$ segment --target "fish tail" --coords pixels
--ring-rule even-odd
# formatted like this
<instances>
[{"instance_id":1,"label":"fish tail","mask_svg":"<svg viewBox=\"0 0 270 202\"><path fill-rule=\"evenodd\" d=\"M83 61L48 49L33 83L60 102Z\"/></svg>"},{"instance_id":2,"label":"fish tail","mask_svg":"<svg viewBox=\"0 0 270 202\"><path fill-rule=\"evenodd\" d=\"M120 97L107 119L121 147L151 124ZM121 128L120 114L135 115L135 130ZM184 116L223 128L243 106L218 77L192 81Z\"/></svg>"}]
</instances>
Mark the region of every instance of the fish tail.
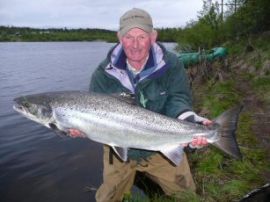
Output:
<instances>
[{"instance_id":1,"label":"fish tail","mask_svg":"<svg viewBox=\"0 0 270 202\"><path fill-rule=\"evenodd\" d=\"M217 141L212 144L231 156L237 159L241 159L242 157L238 144L236 140L236 132L239 115L243 107L241 106L237 106L235 107L230 109L226 111L219 116L213 121L221 126L219 127L218 131L220 139Z\"/></svg>"}]
</instances>

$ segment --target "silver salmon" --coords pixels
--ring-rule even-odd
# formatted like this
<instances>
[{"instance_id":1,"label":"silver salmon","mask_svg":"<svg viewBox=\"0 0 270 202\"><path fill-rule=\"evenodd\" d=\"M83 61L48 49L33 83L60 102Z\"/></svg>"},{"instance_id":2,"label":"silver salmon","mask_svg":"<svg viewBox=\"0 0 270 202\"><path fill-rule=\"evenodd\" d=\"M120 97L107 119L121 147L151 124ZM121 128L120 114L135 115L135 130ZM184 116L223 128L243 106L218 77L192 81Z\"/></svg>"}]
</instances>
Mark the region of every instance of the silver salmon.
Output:
<instances>
[{"instance_id":1,"label":"silver salmon","mask_svg":"<svg viewBox=\"0 0 270 202\"><path fill-rule=\"evenodd\" d=\"M214 120L214 124L210 127L168 117L148 110L132 103L129 99L122 96L109 95L77 91L63 91L61 92L50 92L38 94L22 96L14 99L15 103L13 107L16 111L28 118L58 132L67 133L69 129L76 129L89 138L94 141L111 146L115 152L123 161L127 161L128 157L128 149L132 148L155 151L159 151L172 162L176 165L180 164L182 153L182 148L181 144L190 143L195 137L202 136L206 138L208 142L214 145L226 153L235 158L240 159L241 155L236 139L235 133L237 126L238 116L242 107L235 107L225 112Z\"/></svg>"}]
</instances>

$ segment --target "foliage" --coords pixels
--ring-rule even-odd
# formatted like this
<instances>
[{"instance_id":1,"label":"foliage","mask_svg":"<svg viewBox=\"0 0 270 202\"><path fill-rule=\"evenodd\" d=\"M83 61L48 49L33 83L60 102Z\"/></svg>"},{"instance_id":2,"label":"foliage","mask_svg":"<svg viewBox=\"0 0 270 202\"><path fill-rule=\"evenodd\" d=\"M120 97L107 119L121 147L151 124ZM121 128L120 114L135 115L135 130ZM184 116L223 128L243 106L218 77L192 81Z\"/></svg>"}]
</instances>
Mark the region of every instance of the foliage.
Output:
<instances>
[{"instance_id":1,"label":"foliage","mask_svg":"<svg viewBox=\"0 0 270 202\"><path fill-rule=\"evenodd\" d=\"M158 33L158 39L159 41L168 42L177 42L177 38L178 34L182 32L182 29L180 28L163 28L161 29L157 29Z\"/></svg>"},{"instance_id":2,"label":"foliage","mask_svg":"<svg viewBox=\"0 0 270 202\"><path fill-rule=\"evenodd\" d=\"M218 46L226 41L231 40L239 40L239 37L244 37L241 39L244 39L246 44L249 44L250 36L256 34L264 32L269 31L270 27L270 11L269 13L270 5L270 0L234 0L232 1L227 1L230 6L227 13L223 16L220 12L219 5L216 3L212 3L212 1L204 1L203 9L199 13L199 17L198 21L190 21L182 31L178 33L177 42L182 45L188 44L194 49L203 48L208 49L214 46Z\"/></svg>"},{"instance_id":3,"label":"foliage","mask_svg":"<svg viewBox=\"0 0 270 202\"><path fill-rule=\"evenodd\" d=\"M204 4L203 9L200 13L198 21L191 21L191 22L187 24L186 28L183 30L182 34L180 34L178 39L178 43L183 44L189 44L191 45L193 49L197 49L198 47L208 49L219 44L220 44L222 38L222 25L221 27L222 20L221 16L219 13L217 4L213 4L208 1L204 1Z\"/></svg>"},{"instance_id":4,"label":"foliage","mask_svg":"<svg viewBox=\"0 0 270 202\"><path fill-rule=\"evenodd\" d=\"M270 27L270 16L269 11L270 5L270 1L266 0L238 0L236 4L240 5L236 12L229 16L226 21L225 24L229 30L230 34L234 33L237 35L247 35L268 31Z\"/></svg>"},{"instance_id":5,"label":"foliage","mask_svg":"<svg viewBox=\"0 0 270 202\"><path fill-rule=\"evenodd\" d=\"M116 35L117 34L113 31L106 30L102 29L40 29L26 28L12 27L8 27L0 26L0 41L91 41L100 40L110 42L114 42L117 40Z\"/></svg>"}]
</instances>

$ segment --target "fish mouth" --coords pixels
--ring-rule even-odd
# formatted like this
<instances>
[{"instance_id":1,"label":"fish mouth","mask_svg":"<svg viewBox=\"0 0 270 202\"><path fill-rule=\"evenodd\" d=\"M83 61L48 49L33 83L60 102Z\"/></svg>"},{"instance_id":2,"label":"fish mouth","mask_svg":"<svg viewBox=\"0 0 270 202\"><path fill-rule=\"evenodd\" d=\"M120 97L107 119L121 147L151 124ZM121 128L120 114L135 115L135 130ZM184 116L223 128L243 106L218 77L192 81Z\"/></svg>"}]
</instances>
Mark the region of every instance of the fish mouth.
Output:
<instances>
[{"instance_id":1,"label":"fish mouth","mask_svg":"<svg viewBox=\"0 0 270 202\"><path fill-rule=\"evenodd\" d=\"M13 108L14 110L28 118L29 117L29 113L28 113L26 108L21 104L20 98L15 98L14 101Z\"/></svg>"},{"instance_id":2,"label":"fish mouth","mask_svg":"<svg viewBox=\"0 0 270 202\"><path fill-rule=\"evenodd\" d=\"M25 107L20 104L16 103L16 100L14 106L13 104L13 109L19 113L21 115L29 119L38 123L42 124L42 123L37 117L30 113L29 112Z\"/></svg>"},{"instance_id":3,"label":"fish mouth","mask_svg":"<svg viewBox=\"0 0 270 202\"><path fill-rule=\"evenodd\" d=\"M21 98L19 97L15 98L12 100L14 101L13 108L15 111L21 112L25 111L24 108L21 103Z\"/></svg>"}]
</instances>

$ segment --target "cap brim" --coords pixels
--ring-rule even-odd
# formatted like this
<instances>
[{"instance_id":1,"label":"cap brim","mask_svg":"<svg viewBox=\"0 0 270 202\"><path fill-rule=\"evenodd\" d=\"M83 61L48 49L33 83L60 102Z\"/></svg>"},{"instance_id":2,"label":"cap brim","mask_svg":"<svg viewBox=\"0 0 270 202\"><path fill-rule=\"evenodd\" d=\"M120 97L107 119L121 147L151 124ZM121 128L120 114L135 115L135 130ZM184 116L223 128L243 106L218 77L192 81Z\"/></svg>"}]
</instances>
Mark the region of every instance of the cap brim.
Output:
<instances>
[{"instance_id":1,"label":"cap brim","mask_svg":"<svg viewBox=\"0 0 270 202\"><path fill-rule=\"evenodd\" d=\"M119 33L122 37L123 36L131 29L134 28L138 28L148 33L152 32L153 28L147 25L137 24L134 24L126 26L125 27L120 30L119 29Z\"/></svg>"}]
</instances>

